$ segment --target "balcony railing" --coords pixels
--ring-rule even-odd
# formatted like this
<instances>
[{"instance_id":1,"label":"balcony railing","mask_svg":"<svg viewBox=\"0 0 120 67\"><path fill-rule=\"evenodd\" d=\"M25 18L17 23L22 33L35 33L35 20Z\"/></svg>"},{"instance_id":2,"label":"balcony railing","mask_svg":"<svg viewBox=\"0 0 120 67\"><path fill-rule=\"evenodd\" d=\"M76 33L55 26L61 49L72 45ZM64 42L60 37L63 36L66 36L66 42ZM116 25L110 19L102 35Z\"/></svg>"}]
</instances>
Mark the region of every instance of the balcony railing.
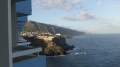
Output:
<instances>
[{"instance_id":1,"label":"balcony railing","mask_svg":"<svg viewBox=\"0 0 120 67\"><path fill-rule=\"evenodd\" d=\"M35 53L37 53L38 51L38 53L42 51L42 48L32 48L34 49L29 49L25 50L17 51L13 53L13 58L22 56L29 55Z\"/></svg>"}]
</instances>

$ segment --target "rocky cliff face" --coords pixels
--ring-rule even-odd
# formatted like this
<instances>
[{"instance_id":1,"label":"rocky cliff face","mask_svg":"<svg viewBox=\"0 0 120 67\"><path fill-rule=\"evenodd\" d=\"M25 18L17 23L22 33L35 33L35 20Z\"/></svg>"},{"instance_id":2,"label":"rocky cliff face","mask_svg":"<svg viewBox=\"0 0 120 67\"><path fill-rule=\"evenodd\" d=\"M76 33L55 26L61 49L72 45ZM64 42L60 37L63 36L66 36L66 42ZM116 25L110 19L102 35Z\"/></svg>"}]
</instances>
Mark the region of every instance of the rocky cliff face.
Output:
<instances>
[{"instance_id":1,"label":"rocky cliff face","mask_svg":"<svg viewBox=\"0 0 120 67\"><path fill-rule=\"evenodd\" d=\"M44 33L49 32L53 34L57 33L61 33L62 35L69 36L73 36L85 34L86 33L82 32L70 29L66 28L53 25L48 24L40 23L34 21L30 21L26 23L24 27L24 31L34 32L38 31L42 33L42 32L46 32Z\"/></svg>"}]
</instances>

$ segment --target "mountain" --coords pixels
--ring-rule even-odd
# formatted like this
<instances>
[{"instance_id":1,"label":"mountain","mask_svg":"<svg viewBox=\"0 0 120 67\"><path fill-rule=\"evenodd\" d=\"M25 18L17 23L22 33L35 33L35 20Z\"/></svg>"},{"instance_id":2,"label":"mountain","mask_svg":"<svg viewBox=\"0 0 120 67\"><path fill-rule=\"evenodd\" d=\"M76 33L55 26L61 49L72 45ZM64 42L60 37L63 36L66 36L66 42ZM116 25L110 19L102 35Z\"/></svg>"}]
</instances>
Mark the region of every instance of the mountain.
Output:
<instances>
[{"instance_id":1,"label":"mountain","mask_svg":"<svg viewBox=\"0 0 120 67\"><path fill-rule=\"evenodd\" d=\"M44 33L49 32L53 34L56 33L61 33L62 35L69 36L73 36L85 34L86 33L82 32L70 29L58 26L54 25L47 24L35 22L36 21L30 21L26 23L24 27L24 31L33 32L34 32L38 31L42 33L43 31Z\"/></svg>"}]
</instances>

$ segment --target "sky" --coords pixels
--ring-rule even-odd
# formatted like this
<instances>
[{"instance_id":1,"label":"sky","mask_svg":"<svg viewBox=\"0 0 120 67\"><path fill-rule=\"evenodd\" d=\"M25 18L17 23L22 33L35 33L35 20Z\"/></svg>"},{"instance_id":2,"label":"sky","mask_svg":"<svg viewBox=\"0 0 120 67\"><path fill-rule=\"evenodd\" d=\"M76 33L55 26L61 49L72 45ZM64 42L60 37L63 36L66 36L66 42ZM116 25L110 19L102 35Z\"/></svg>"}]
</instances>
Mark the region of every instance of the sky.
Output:
<instances>
[{"instance_id":1,"label":"sky","mask_svg":"<svg viewBox=\"0 0 120 67\"><path fill-rule=\"evenodd\" d=\"M64 27L81 31L89 33L103 34L106 33L120 33L120 0L32 0L32 14L33 15L29 16L29 20L31 20L43 23L55 25Z\"/></svg>"}]
</instances>

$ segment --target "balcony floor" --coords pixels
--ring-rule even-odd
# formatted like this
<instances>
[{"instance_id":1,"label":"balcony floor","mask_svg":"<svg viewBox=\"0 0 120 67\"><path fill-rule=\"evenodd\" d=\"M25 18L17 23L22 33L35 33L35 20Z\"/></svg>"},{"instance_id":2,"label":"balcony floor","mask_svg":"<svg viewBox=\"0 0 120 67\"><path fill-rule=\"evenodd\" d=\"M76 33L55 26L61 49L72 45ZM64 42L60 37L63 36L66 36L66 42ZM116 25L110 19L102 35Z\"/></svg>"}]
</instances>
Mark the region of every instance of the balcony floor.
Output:
<instances>
[{"instance_id":1,"label":"balcony floor","mask_svg":"<svg viewBox=\"0 0 120 67\"><path fill-rule=\"evenodd\" d=\"M19 62L14 63L13 66L14 67L46 67L46 57L44 56L38 56L40 57L35 57L31 59L26 60Z\"/></svg>"}]
</instances>

